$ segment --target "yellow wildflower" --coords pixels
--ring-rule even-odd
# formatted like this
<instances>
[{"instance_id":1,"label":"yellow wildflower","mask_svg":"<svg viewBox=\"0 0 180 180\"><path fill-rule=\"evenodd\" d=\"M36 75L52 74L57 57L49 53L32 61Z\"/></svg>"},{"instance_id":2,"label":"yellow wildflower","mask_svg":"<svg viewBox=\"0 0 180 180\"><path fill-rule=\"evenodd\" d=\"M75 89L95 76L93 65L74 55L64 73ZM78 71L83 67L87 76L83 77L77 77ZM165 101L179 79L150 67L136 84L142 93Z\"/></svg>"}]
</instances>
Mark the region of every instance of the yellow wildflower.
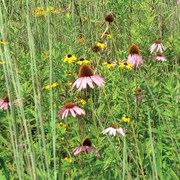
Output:
<instances>
[{"instance_id":1,"label":"yellow wildflower","mask_svg":"<svg viewBox=\"0 0 180 180\"><path fill-rule=\"evenodd\" d=\"M111 38L113 36L109 33L107 32L103 34L101 34L101 36Z\"/></svg>"},{"instance_id":2,"label":"yellow wildflower","mask_svg":"<svg viewBox=\"0 0 180 180\"><path fill-rule=\"evenodd\" d=\"M63 137L61 139L63 142L65 138Z\"/></svg>"},{"instance_id":3,"label":"yellow wildflower","mask_svg":"<svg viewBox=\"0 0 180 180\"><path fill-rule=\"evenodd\" d=\"M122 120L125 122L129 123L130 122L130 118L126 115L125 114L122 116Z\"/></svg>"},{"instance_id":4,"label":"yellow wildflower","mask_svg":"<svg viewBox=\"0 0 180 180\"><path fill-rule=\"evenodd\" d=\"M5 45L10 43L5 41L0 41L0 44Z\"/></svg>"},{"instance_id":5,"label":"yellow wildflower","mask_svg":"<svg viewBox=\"0 0 180 180\"><path fill-rule=\"evenodd\" d=\"M90 63L90 61L86 59L82 58L80 58L77 62L77 64L82 65L82 64L86 64Z\"/></svg>"},{"instance_id":6,"label":"yellow wildflower","mask_svg":"<svg viewBox=\"0 0 180 180\"><path fill-rule=\"evenodd\" d=\"M83 106L84 105L87 103L84 99L81 99L80 102Z\"/></svg>"},{"instance_id":7,"label":"yellow wildflower","mask_svg":"<svg viewBox=\"0 0 180 180\"><path fill-rule=\"evenodd\" d=\"M106 47L106 43L102 42L95 42L96 45L102 49L104 49Z\"/></svg>"},{"instance_id":8,"label":"yellow wildflower","mask_svg":"<svg viewBox=\"0 0 180 180\"><path fill-rule=\"evenodd\" d=\"M32 15L37 17L46 16L47 14L47 13L44 9L44 7L37 7L33 12L32 10Z\"/></svg>"},{"instance_id":9,"label":"yellow wildflower","mask_svg":"<svg viewBox=\"0 0 180 180\"><path fill-rule=\"evenodd\" d=\"M67 55L64 57L64 62L69 62L67 63L72 64L73 61L77 60L76 56L74 55L69 55L71 54Z\"/></svg>"},{"instance_id":10,"label":"yellow wildflower","mask_svg":"<svg viewBox=\"0 0 180 180\"><path fill-rule=\"evenodd\" d=\"M128 63L124 62L126 63L119 62L118 65L120 68L126 68L131 70L132 69L132 65Z\"/></svg>"},{"instance_id":11,"label":"yellow wildflower","mask_svg":"<svg viewBox=\"0 0 180 180\"><path fill-rule=\"evenodd\" d=\"M47 85L46 84L45 89L49 90L50 89L58 86L58 83L56 82L51 85Z\"/></svg>"},{"instance_id":12,"label":"yellow wildflower","mask_svg":"<svg viewBox=\"0 0 180 180\"><path fill-rule=\"evenodd\" d=\"M0 61L0 64L5 64L7 62L3 61Z\"/></svg>"},{"instance_id":13,"label":"yellow wildflower","mask_svg":"<svg viewBox=\"0 0 180 180\"><path fill-rule=\"evenodd\" d=\"M107 68L111 68L114 67L114 64L113 64L109 62L103 62L102 64L106 66Z\"/></svg>"}]
</instances>

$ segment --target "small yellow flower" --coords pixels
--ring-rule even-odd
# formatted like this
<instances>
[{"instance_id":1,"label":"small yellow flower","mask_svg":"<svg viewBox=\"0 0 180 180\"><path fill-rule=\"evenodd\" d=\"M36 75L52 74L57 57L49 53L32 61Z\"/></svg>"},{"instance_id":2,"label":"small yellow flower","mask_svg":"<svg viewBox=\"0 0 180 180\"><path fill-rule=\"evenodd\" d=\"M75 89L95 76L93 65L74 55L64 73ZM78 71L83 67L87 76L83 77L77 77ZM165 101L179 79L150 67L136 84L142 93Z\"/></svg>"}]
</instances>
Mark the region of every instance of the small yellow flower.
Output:
<instances>
[{"instance_id":1,"label":"small yellow flower","mask_svg":"<svg viewBox=\"0 0 180 180\"><path fill-rule=\"evenodd\" d=\"M71 163L75 160L73 158L69 158L69 163Z\"/></svg>"},{"instance_id":2,"label":"small yellow flower","mask_svg":"<svg viewBox=\"0 0 180 180\"><path fill-rule=\"evenodd\" d=\"M49 90L51 87L51 85L47 85L46 84L45 89Z\"/></svg>"},{"instance_id":3,"label":"small yellow flower","mask_svg":"<svg viewBox=\"0 0 180 180\"><path fill-rule=\"evenodd\" d=\"M86 59L82 58L80 58L77 62L77 64L82 65L82 64L86 64L90 63L90 61Z\"/></svg>"},{"instance_id":4,"label":"small yellow flower","mask_svg":"<svg viewBox=\"0 0 180 180\"><path fill-rule=\"evenodd\" d=\"M84 105L87 103L84 99L81 99L80 102L83 106Z\"/></svg>"},{"instance_id":5,"label":"small yellow flower","mask_svg":"<svg viewBox=\"0 0 180 180\"><path fill-rule=\"evenodd\" d=\"M45 59L49 56L50 52L50 50L46 51L45 52L43 58Z\"/></svg>"},{"instance_id":6,"label":"small yellow flower","mask_svg":"<svg viewBox=\"0 0 180 180\"><path fill-rule=\"evenodd\" d=\"M57 87L58 85L58 83L56 82L54 83L53 83L51 87Z\"/></svg>"},{"instance_id":7,"label":"small yellow flower","mask_svg":"<svg viewBox=\"0 0 180 180\"><path fill-rule=\"evenodd\" d=\"M63 142L65 138L63 137L61 139Z\"/></svg>"},{"instance_id":8,"label":"small yellow flower","mask_svg":"<svg viewBox=\"0 0 180 180\"><path fill-rule=\"evenodd\" d=\"M72 82L70 82L66 83L70 86L72 85Z\"/></svg>"},{"instance_id":9,"label":"small yellow flower","mask_svg":"<svg viewBox=\"0 0 180 180\"><path fill-rule=\"evenodd\" d=\"M109 62L103 62L102 64L108 68L110 68L114 67L114 64L113 64Z\"/></svg>"},{"instance_id":10,"label":"small yellow flower","mask_svg":"<svg viewBox=\"0 0 180 180\"><path fill-rule=\"evenodd\" d=\"M66 124L65 124L61 122L58 124L57 123L57 128L66 127Z\"/></svg>"},{"instance_id":11,"label":"small yellow flower","mask_svg":"<svg viewBox=\"0 0 180 180\"><path fill-rule=\"evenodd\" d=\"M0 41L0 44L5 45L9 44L9 42L4 41Z\"/></svg>"},{"instance_id":12,"label":"small yellow flower","mask_svg":"<svg viewBox=\"0 0 180 180\"><path fill-rule=\"evenodd\" d=\"M128 63L124 62L126 63L119 62L118 64L119 68L126 68L130 70L132 69L132 65Z\"/></svg>"},{"instance_id":13,"label":"small yellow flower","mask_svg":"<svg viewBox=\"0 0 180 180\"><path fill-rule=\"evenodd\" d=\"M68 159L68 157L66 157L62 160L67 161Z\"/></svg>"},{"instance_id":14,"label":"small yellow flower","mask_svg":"<svg viewBox=\"0 0 180 180\"><path fill-rule=\"evenodd\" d=\"M50 89L58 86L58 83L56 82L51 85L47 85L46 84L45 89L49 90Z\"/></svg>"},{"instance_id":15,"label":"small yellow flower","mask_svg":"<svg viewBox=\"0 0 180 180\"><path fill-rule=\"evenodd\" d=\"M67 74L65 75L69 77L73 75L71 73L67 73Z\"/></svg>"},{"instance_id":16,"label":"small yellow flower","mask_svg":"<svg viewBox=\"0 0 180 180\"><path fill-rule=\"evenodd\" d=\"M103 37L111 38L113 36L109 33L107 32L105 33L100 35L102 36L103 35Z\"/></svg>"},{"instance_id":17,"label":"small yellow flower","mask_svg":"<svg viewBox=\"0 0 180 180\"><path fill-rule=\"evenodd\" d=\"M124 114L122 117L123 122L125 122L129 123L130 122L130 118L126 115Z\"/></svg>"},{"instance_id":18,"label":"small yellow flower","mask_svg":"<svg viewBox=\"0 0 180 180\"><path fill-rule=\"evenodd\" d=\"M3 61L0 61L0 64L5 64L7 62Z\"/></svg>"},{"instance_id":19,"label":"small yellow flower","mask_svg":"<svg viewBox=\"0 0 180 180\"><path fill-rule=\"evenodd\" d=\"M32 10L32 15L37 17L46 16L47 14L45 10L44 11L44 7L37 7L33 12Z\"/></svg>"},{"instance_id":20,"label":"small yellow flower","mask_svg":"<svg viewBox=\"0 0 180 180\"><path fill-rule=\"evenodd\" d=\"M64 58L64 62L69 62L67 63L72 64L73 62L73 61L77 60L76 56L74 55L66 55Z\"/></svg>"},{"instance_id":21,"label":"small yellow flower","mask_svg":"<svg viewBox=\"0 0 180 180\"><path fill-rule=\"evenodd\" d=\"M48 11L49 11L54 14L58 14L61 13L52 6L49 6L47 10Z\"/></svg>"},{"instance_id":22,"label":"small yellow flower","mask_svg":"<svg viewBox=\"0 0 180 180\"><path fill-rule=\"evenodd\" d=\"M102 42L95 42L96 45L102 49L104 49L106 47L106 43Z\"/></svg>"}]
</instances>

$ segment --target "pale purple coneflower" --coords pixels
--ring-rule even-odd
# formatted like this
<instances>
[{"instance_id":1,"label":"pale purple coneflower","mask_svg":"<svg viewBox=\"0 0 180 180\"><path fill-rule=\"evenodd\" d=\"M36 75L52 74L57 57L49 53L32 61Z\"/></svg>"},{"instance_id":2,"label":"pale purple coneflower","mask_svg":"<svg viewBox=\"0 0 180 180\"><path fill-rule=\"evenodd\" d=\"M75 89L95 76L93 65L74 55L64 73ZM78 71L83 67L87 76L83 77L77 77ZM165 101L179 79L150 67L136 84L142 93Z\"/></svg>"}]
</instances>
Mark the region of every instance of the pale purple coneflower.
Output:
<instances>
[{"instance_id":1,"label":"pale purple coneflower","mask_svg":"<svg viewBox=\"0 0 180 180\"><path fill-rule=\"evenodd\" d=\"M153 58L156 60L161 61L165 62L163 61L167 61L167 59L161 54L163 53L158 52L156 56Z\"/></svg>"},{"instance_id":2,"label":"pale purple coneflower","mask_svg":"<svg viewBox=\"0 0 180 180\"><path fill-rule=\"evenodd\" d=\"M77 87L79 91L83 89L86 89L87 87L88 86L93 89L94 87L93 83L94 83L98 86L103 86L105 82L103 77L100 76L96 74L94 74L94 72L90 66L86 65L82 65L79 70L79 78L74 81L72 85L72 88Z\"/></svg>"},{"instance_id":3,"label":"pale purple coneflower","mask_svg":"<svg viewBox=\"0 0 180 180\"><path fill-rule=\"evenodd\" d=\"M102 134L108 134L109 132L109 135L113 135L114 136L118 133L122 135L123 136L125 136L124 129L120 127L119 127L116 125L112 124L111 127L108 128L103 131Z\"/></svg>"},{"instance_id":4,"label":"pale purple coneflower","mask_svg":"<svg viewBox=\"0 0 180 180\"><path fill-rule=\"evenodd\" d=\"M161 41L162 40L155 40L153 44L151 45L150 50L151 54L156 51L157 52L163 53L164 49L164 47Z\"/></svg>"},{"instance_id":5,"label":"pale purple coneflower","mask_svg":"<svg viewBox=\"0 0 180 180\"><path fill-rule=\"evenodd\" d=\"M86 138L83 142L83 146L76 146L78 147L74 148L73 153L74 156L78 155L80 153L84 152L84 151L88 153L90 153L96 150L96 148L92 146L92 142L90 138ZM97 151L95 156L98 157L100 157L100 153Z\"/></svg>"},{"instance_id":6,"label":"pale purple coneflower","mask_svg":"<svg viewBox=\"0 0 180 180\"><path fill-rule=\"evenodd\" d=\"M15 104L19 103L19 100L17 99L11 102L9 102L9 97L7 96L5 96L4 99L0 100L0 109L7 110L9 106L13 105L11 104Z\"/></svg>"},{"instance_id":7,"label":"pale purple coneflower","mask_svg":"<svg viewBox=\"0 0 180 180\"><path fill-rule=\"evenodd\" d=\"M138 46L134 44L129 48L129 52L128 61L127 62L132 65L133 68L137 68L138 67L143 63L142 58L143 57L139 55L140 50Z\"/></svg>"},{"instance_id":8,"label":"pale purple coneflower","mask_svg":"<svg viewBox=\"0 0 180 180\"><path fill-rule=\"evenodd\" d=\"M69 102L65 104L64 108L58 111L58 115L61 115L62 113L62 119L66 118L67 117L69 112L70 112L73 117L76 117L78 115L85 115L85 111L77 106L72 102Z\"/></svg>"}]
</instances>

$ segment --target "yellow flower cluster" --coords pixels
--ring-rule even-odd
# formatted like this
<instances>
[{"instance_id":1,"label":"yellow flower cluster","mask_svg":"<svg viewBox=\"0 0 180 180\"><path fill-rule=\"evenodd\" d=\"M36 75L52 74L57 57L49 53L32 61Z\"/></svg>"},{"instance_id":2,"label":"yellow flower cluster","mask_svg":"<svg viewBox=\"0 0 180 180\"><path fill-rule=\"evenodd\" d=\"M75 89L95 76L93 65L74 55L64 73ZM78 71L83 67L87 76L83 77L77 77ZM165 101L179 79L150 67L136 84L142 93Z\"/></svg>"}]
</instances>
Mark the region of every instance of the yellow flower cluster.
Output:
<instances>
[{"instance_id":1,"label":"yellow flower cluster","mask_svg":"<svg viewBox=\"0 0 180 180\"><path fill-rule=\"evenodd\" d=\"M5 45L9 44L9 42L4 41L0 41L0 44Z\"/></svg>"},{"instance_id":2,"label":"yellow flower cluster","mask_svg":"<svg viewBox=\"0 0 180 180\"><path fill-rule=\"evenodd\" d=\"M46 11L44 8L45 7L38 7L34 10L32 11L32 15L36 17L47 16L48 14L48 12L50 12L54 14L58 14L61 13L52 6L49 6Z\"/></svg>"},{"instance_id":3,"label":"yellow flower cluster","mask_svg":"<svg viewBox=\"0 0 180 180\"><path fill-rule=\"evenodd\" d=\"M82 58L80 58L77 62L77 64L82 65L82 64L86 64L90 63L90 61L86 59Z\"/></svg>"},{"instance_id":4,"label":"yellow flower cluster","mask_svg":"<svg viewBox=\"0 0 180 180\"><path fill-rule=\"evenodd\" d=\"M110 69L111 68L115 66L115 65L109 62L103 62L102 64L108 68Z\"/></svg>"},{"instance_id":5,"label":"yellow flower cluster","mask_svg":"<svg viewBox=\"0 0 180 180\"><path fill-rule=\"evenodd\" d=\"M132 70L132 65L126 62L125 63L119 62L118 64L119 68L125 68L131 70Z\"/></svg>"},{"instance_id":6,"label":"yellow flower cluster","mask_svg":"<svg viewBox=\"0 0 180 180\"><path fill-rule=\"evenodd\" d=\"M96 46L101 47L99 48L104 49L106 47L106 43L102 42L95 42Z\"/></svg>"},{"instance_id":7,"label":"yellow flower cluster","mask_svg":"<svg viewBox=\"0 0 180 180\"><path fill-rule=\"evenodd\" d=\"M51 85L47 85L46 84L45 89L49 90L50 89L58 86L58 83L56 82Z\"/></svg>"},{"instance_id":8,"label":"yellow flower cluster","mask_svg":"<svg viewBox=\"0 0 180 180\"><path fill-rule=\"evenodd\" d=\"M63 160L69 163L73 163L74 162L74 158L71 158L65 157Z\"/></svg>"},{"instance_id":9,"label":"yellow flower cluster","mask_svg":"<svg viewBox=\"0 0 180 180\"><path fill-rule=\"evenodd\" d=\"M58 124L57 125L58 130L59 128L66 127L66 124L65 124L61 122Z\"/></svg>"},{"instance_id":10,"label":"yellow flower cluster","mask_svg":"<svg viewBox=\"0 0 180 180\"><path fill-rule=\"evenodd\" d=\"M126 115L124 114L122 117L123 122L125 122L129 123L130 122L130 118Z\"/></svg>"}]
</instances>

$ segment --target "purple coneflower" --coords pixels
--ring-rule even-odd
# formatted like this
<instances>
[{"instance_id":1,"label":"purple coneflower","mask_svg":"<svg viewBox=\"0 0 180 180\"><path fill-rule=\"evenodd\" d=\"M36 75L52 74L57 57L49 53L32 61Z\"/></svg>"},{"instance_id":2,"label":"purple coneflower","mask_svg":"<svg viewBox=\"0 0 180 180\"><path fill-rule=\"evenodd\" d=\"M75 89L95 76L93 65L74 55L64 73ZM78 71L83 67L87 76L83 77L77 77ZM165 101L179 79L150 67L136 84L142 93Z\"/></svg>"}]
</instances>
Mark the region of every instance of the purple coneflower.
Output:
<instances>
[{"instance_id":1,"label":"purple coneflower","mask_svg":"<svg viewBox=\"0 0 180 180\"><path fill-rule=\"evenodd\" d=\"M73 151L73 155L75 156L82 152L87 151L85 152L90 153L94 151L95 149L96 151L96 148L92 146L92 142L90 138L86 138L83 142L83 146L77 146ZM96 152L96 157L99 157L100 155L100 153L98 152Z\"/></svg>"},{"instance_id":2,"label":"purple coneflower","mask_svg":"<svg viewBox=\"0 0 180 180\"><path fill-rule=\"evenodd\" d=\"M63 109L59 110L58 115L61 115L62 113L62 119L66 118L67 117L69 112L70 112L73 117L76 117L78 115L85 115L85 111L82 109L78 107L72 102L67 102L69 103L66 103Z\"/></svg>"},{"instance_id":3,"label":"purple coneflower","mask_svg":"<svg viewBox=\"0 0 180 180\"><path fill-rule=\"evenodd\" d=\"M164 47L161 41L162 40L155 40L153 44L151 45L150 50L151 54L156 51L157 52L163 53L164 49Z\"/></svg>"},{"instance_id":4,"label":"purple coneflower","mask_svg":"<svg viewBox=\"0 0 180 180\"><path fill-rule=\"evenodd\" d=\"M158 52L156 56L153 58L156 60L161 61L165 62L163 61L167 61L167 59L161 54L163 53Z\"/></svg>"},{"instance_id":5,"label":"purple coneflower","mask_svg":"<svg viewBox=\"0 0 180 180\"><path fill-rule=\"evenodd\" d=\"M96 74L95 75L91 67L87 65L84 65L80 67L79 72L79 78L74 81L72 85L72 88L77 87L79 91L83 89L86 89L87 87L88 86L93 89L94 87L93 83L94 83L99 86L103 86L105 82L103 77L100 76Z\"/></svg>"},{"instance_id":6,"label":"purple coneflower","mask_svg":"<svg viewBox=\"0 0 180 180\"><path fill-rule=\"evenodd\" d=\"M0 109L7 110L9 105L10 106L12 105L10 104L15 104L19 103L19 100L17 99L12 102L9 102L9 100L8 96L5 96L3 100L0 100Z\"/></svg>"},{"instance_id":7,"label":"purple coneflower","mask_svg":"<svg viewBox=\"0 0 180 180\"><path fill-rule=\"evenodd\" d=\"M129 52L128 61L127 62L131 64L133 68L136 68L140 66L143 62L142 63L142 58L139 54L140 50L138 46L134 44L129 48Z\"/></svg>"},{"instance_id":8,"label":"purple coneflower","mask_svg":"<svg viewBox=\"0 0 180 180\"><path fill-rule=\"evenodd\" d=\"M141 88L139 86L135 89L134 93L135 91L134 99L136 103L141 103L143 99L143 94Z\"/></svg>"},{"instance_id":9,"label":"purple coneflower","mask_svg":"<svg viewBox=\"0 0 180 180\"><path fill-rule=\"evenodd\" d=\"M120 135L125 136L125 134L123 128L117 126L113 124L112 123L111 127L108 128L103 131L102 134L107 134L108 132L110 136L111 135L115 136L116 134L117 133L122 134Z\"/></svg>"}]
</instances>

